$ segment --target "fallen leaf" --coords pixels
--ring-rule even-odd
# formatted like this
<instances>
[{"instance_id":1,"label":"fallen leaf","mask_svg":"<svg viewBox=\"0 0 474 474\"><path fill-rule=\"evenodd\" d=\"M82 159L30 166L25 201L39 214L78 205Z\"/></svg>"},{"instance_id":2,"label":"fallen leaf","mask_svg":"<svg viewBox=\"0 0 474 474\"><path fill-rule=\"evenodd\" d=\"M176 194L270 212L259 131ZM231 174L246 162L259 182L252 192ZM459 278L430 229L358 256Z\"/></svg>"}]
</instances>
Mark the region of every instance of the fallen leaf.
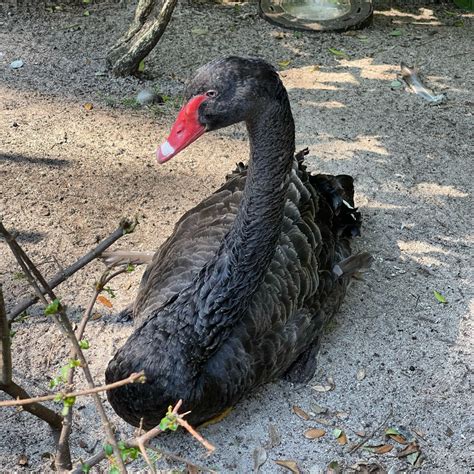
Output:
<instances>
[{"instance_id":1,"label":"fallen leaf","mask_svg":"<svg viewBox=\"0 0 474 474\"><path fill-rule=\"evenodd\" d=\"M399 89L403 87L403 83L401 81L397 80L393 80L392 82L391 80L390 87L395 90L398 89Z\"/></svg>"},{"instance_id":2,"label":"fallen leaf","mask_svg":"<svg viewBox=\"0 0 474 474\"><path fill-rule=\"evenodd\" d=\"M399 452L397 453L397 457L405 457L409 455L419 451L419 447L417 443L416 442L412 442L404 448Z\"/></svg>"},{"instance_id":3,"label":"fallen leaf","mask_svg":"<svg viewBox=\"0 0 474 474\"><path fill-rule=\"evenodd\" d=\"M447 301L445 297L439 292L435 290L433 292L435 297L439 303L446 304L447 304Z\"/></svg>"},{"instance_id":4,"label":"fallen leaf","mask_svg":"<svg viewBox=\"0 0 474 474\"><path fill-rule=\"evenodd\" d=\"M94 108L93 104L89 102L87 103L85 103L83 107L84 107L85 110L90 111Z\"/></svg>"},{"instance_id":5,"label":"fallen leaf","mask_svg":"<svg viewBox=\"0 0 474 474\"><path fill-rule=\"evenodd\" d=\"M389 33L389 36L396 37L401 36L403 34L403 30L399 29L396 29L394 30Z\"/></svg>"},{"instance_id":6,"label":"fallen leaf","mask_svg":"<svg viewBox=\"0 0 474 474\"><path fill-rule=\"evenodd\" d=\"M94 313L91 318L91 320L93 320L94 321L99 319L102 318L102 314L98 313Z\"/></svg>"},{"instance_id":7,"label":"fallen leaf","mask_svg":"<svg viewBox=\"0 0 474 474\"><path fill-rule=\"evenodd\" d=\"M356 431L356 435L360 437L365 437L366 435L365 431Z\"/></svg>"},{"instance_id":8,"label":"fallen leaf","mask_svg":"<svg viewBox=\"0 0 474 474\"><path fill-rule=\"evenodd\" d=\"M321 424L328 426L332 424L333 423L329 420L322 418L317 418L315 421Z\"/></svg>"},{"instance_id":9,"label":"fallen leaf","mask_svg":"<svg viewBox=\"0 0 474 474\"><path fill-rule=\"evenodd\" d=\"M100 294L97 298L97 302L98 301L105 306L112 309L113 305L105 296L101 295Z\"/></svg>"},{"instance_id":10,"label":"fallen leaf","mask_svg":"<svg viewBox=\"0 0 474 474\"><path fill-rule=\"evenodd\" d=\"M337 428L336 427L333 431L333 435L335 438L339 438L342 435L343 431L341 429Z\"/></svg>"},{"instance_id":11,"label":"fallen leaf","mask_svg":"<svg viewBox=\"0 0 474 474\"><path fill-rule=\"evenodd\" d=\"M300 474L300 471L298 467L296 462L292 460L279 460L275 461L277 465L284 467L291 471L294 474Z\"/></svg>"},{"instance_id":12,"label":"fallen leaf","mask_svg":"<svg viewBox=\"0 0 474 474\"><path fill-rule=\"evenodd\" d=\"M380 445L367 445L363 448L374 453L379 454L384 454L390 452L393 448L393 446L389 444L384 444Z\"/></svg>"},{"instance_id":13,"label":"fallen leaf","mask_svg":"<svg viewBox=\"0 0 474 474\"><path fill-rule=\"evenodd\" d=\"M254 472L257 473L260 469L260 468L267 460L268 456L266 450L262 447L256 447L253 453L254 467Z\"/></svg>"},{"instance_id":14,"label":"fallen leaf","mask_svg":"<svg viewBox=\"0 0 474 474\"><path fill-rule=\"evenodd\" d=\"M412 453L407 456L407 460L410 464L415 465L421 453L418 451Z\"/></svg>"},{"instance_id":15,"label":"fallen leaf","mask_svg":"<svg viewBox=\"0 0 474 474\"><path fill-rule=\"evenodd\" d=\"M362 381L366 377L366 373L364 369L362 368L357 371L356 378L358 381Z\"/></svg>"},{"instance_id":16,"label":"fallen leaf","mask_svg":"<svg viewBox=\"0 0 474 474\"><path fill-rule=\"evenodd\" d=\"M90 16L90 12L87 10L86 9L83 13L83 16Z\"/></svg>"},{"instance_id":17,"label":"fallen leaf","mask_svg":"<svg viewBox=\"0 0 474 474\"><path fill-rule=\"evenodd\" d=\"M288 67L291 62L291 60L282 60L284 61L279 61L278 64L279 66L284 68Z\"/></svg>"},{"instance_id":18,"label":"fallen leaf","mask_svg":"<svg viewBox=\"0 0 474 474\"><path fill-rule=\"evenodd\" d=\"M334 380L331 376L327 378L327 383L323 385L324 384L319 384L312 386L312 389L318 392L327 392L333 390L334 390L335 386Z\"/></svg>"},{"instance_id":19,"label":"fallen leaf","mask_svg":"<svg viewBox=\"0 0 474 474\"><path fill-rule=\"evenodd\" d=\"M209 31L207 28L201 28L197 27L192 29L191 28L191 33L194 35L200 36L207 35Z\"/></svg>"},{"instance_id":20,"label":"fallen leaf","mask_svg":"<svg viewBox=\"0 0 474 474\"><path fill-rule=\"evenodd\" d=\"M293 406L292 409L295 414L302 419L306 421L310 419L310 417L305 411L298 407L297 406Z\"/></svg>"},{"instance_id":21,"label":"fallen leaf","mask_svg":"<svg viewBox=\"0 0 474 474\"><path fill-rule=\"evenodd\" d=\"M456 27L464 27L464 21L462 20L457 20L452 24Z\"/></svg>"},{"instance_id":22,"label":"fallen leaf","mask_svg":"<svg viewBox=\"0 0 474 474\"><path fill-rule=\"evenodd\" d=\"M349 413L343 412L337 412L336 415L336 417L342 420L344 420L348 418L349 417Z\"/></svg>"},{"instance_id":23,"label":"fallen leaf","mask_svg":"<svg viewBox=\"0 0 474 474\"><path fill-rule=\"evenodd\" d=\"M446 432L445 431L446 436L451 437L454 435L454 431L449 427L447 427Z\"/></svg>"},{"instance_id":24,"label":"fallen leaf","mask_svg":"<svg viewBox=\"0 0 474 474\"><path fill-rule=\"evenodd\" d=\"M278 430L276 426L272 424L269 424L268 428L269 434L269 441L266 446L269 450L281 444L281 435Z\"/></svg>"},{"instance_id":25,"label":"fallen leaf","mask_svg":"<svg viewBox=\"0 0 474 474\"><path fill-rule=\"evenodd\" d=\"M341 470L337 461L333 461L329 463L327 473L325 474L337 474L341 472Z\"/></svg>"},{"instance_id":26,"label":"fallen leaf","mask_svg":"<svg viewBox=\"0 0 474 474\"><path fill-rule=\"evenodd\" d=\"M28 464L28 458L25 454L21 454L18 459L18 464L21 466L27 466Z\"/></svg>"},{"instance_id":27,"label":"fallen leaf","mask_svg":"<svg viewBox=\"0 0 474 474\"><path fill-rule=\"evenodd\" d=\"M337 48L328 48L328 51L332 53L334 55L338 57L346 58L349 56L344 51L336 49Z\"/></svg>"},{"instance_id":28,"label":"fallen leaf","mask_svg":"<svg viewBox=\"0 0 474 474\"><path fill-rule=\"evenodd\" d=\"M304 433L304 437L308 439L316 439L320 438L326 434L326 431L322 429L314 428L313 428L306 430Z\"/></svg>"},{"instance_id":29,"label":"fallen leaf","mask_svg":"<svg viewBox=\"0 0 474 474\"><path fill-rule=\"evenodd\" d=\"M413 430L416 435L423 439L426 435L426 433L425 433L418 428L414 428Z\"/></svg>"},{"instance_id":30,"label":"fallen leaf","mask_svg":"<svg viewBox=\"0 0 474 474\"><path fill-rule=\"evenodd\" d=\"M337 436L337 441L339 445L346 445L348 440L346 435L343 431L342 433L338 438Z\"/></svg>"},{"instance_id":31,"label":"fallen leaf","mask_svg":"<svg viewBox=\"0 0 474 474\"><path fill-rule=\"evenodd\" d=\"M138 68L138 72L142 73L143 71L144 73L145 67L145 62L143 58L139 63Z\"/></svg>"},{"instance_id":32,"label":"fallen leaf","mask_svg":"<svg viewBox=\"0 0 474 474\"><path fill-rule=\"evenodd\" d=\"M324 407L318 406L320 405L313 403L310 407L312 411L316 414L323 414L328 412L328 409Z\"/></svg>"}]
</instances>

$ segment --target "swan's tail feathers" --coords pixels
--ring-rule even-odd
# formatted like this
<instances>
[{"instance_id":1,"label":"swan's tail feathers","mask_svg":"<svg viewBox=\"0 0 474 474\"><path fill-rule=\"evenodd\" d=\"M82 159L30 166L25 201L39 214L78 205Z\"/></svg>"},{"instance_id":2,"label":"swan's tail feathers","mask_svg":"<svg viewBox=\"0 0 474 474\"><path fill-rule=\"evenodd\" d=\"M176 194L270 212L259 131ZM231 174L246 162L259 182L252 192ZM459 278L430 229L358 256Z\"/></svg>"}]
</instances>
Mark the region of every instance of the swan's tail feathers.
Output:
<instances>
[{"instance_id":1,"label":"swan's tail feathers","mask_svg":"<svg viewBox=\"0 0 474 474\"><path fill-rule=\"evenodd\" d=\"M310 181L324 198L329 205L334 216L333 223L335 233L339 236L352 238L360 235L361 219L361 214L354 205L354 193L353 178L348 175L339 175L335 176L319 174L314 176L310 176Z\"/></svg>"},{"instance_id":2,"label":"swan's tail feathers","mask_svg":"<svg viewBox=\"0 0 474 474\"><path fill-rule=\"evenodd\" d=\"M357 277L361 273L366 272L371 266L374 260L371 254L367 252L362 252L357 254L352 255L341 261L333 267L332 272L338 277L344 276L351 277Z\"/></svg>"},{"instance_id":3,"label":"swan's tail feathers","mask_svg":"<svg viewBox=\"0 0 474 474\"><path fill-rule=\"evenodd\" d=\"M153 257L155 253L153 252L130 251L118 250L113 251L109 251L103 252L100 258L102 259L107 267L111 267L124 264L140 265L144 264L147 265L151 262Z\"/></svg>"}]
</instances>

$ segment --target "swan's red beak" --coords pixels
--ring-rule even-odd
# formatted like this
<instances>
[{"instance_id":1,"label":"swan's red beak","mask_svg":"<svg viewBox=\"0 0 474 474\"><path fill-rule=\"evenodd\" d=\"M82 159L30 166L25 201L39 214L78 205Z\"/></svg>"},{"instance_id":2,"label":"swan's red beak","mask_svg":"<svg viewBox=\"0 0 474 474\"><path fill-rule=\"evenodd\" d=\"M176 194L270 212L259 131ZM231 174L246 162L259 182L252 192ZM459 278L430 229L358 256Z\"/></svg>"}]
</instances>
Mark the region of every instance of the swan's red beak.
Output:
<instances>
[{"instance_id":1,"label":"swan's red beak","mask_svg":"<svg viewBox=\"0 0 474 474\"><path fill-rule=\"evenodd\" d=\"M208 97L205 95L198 95L190 99L186 105L181 109L175 122L167 139L157 150L157 160L160 164L165 162L172 158L202 135L206 131L205 126L199 122L199 106Z\"/></svg>"}]
</instances>

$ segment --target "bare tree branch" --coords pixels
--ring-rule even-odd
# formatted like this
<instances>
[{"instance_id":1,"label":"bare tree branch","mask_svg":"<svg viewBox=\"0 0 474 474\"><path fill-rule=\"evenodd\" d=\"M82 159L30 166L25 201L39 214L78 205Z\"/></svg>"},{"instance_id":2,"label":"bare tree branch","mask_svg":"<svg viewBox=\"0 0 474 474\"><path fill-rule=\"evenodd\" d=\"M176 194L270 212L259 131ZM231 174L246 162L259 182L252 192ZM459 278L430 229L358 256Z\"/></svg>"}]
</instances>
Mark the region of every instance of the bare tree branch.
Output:
<instances>
[{"instance_id":1,"label":"bare tree branch","mask_svg":"<svg viewBox=\"0 0 474 474\"><path fill-rule=\"evenodd\" d=\"M0 286L0 351L1 355L0 364L0 389L9 395L14 398L29 398L29 394L12 380L12 364L10 340L10 327L7 320L4 304L3 293L1 283ZM24 409L45 421L57 432L61 429L62 419L60 415L38 403L34 403Z\"/></svg>"},{"instance_id":2,"label":"bare tree branch","mask_svg":"<svg viewBox=\"0 0 474 474\"><path fill-rule=\"evenodd\" d=\"M112 390L121 386L133 383L144 383L144 372L140 372L138 373L134 373L125 379L110 384L92 388L63 393L63 392L30 398L15 400L0 401L0 407L23 406L34 403L49 401L57 399L59 394L61 399L73 397L77 397L91 395L95 395L101 392Z\"/></svg>"},{"instance_id":3,"label":"bare tree branch","mask_svg":"<svg viewBox=\"0 0 474 474\"><path fill-rule=\"evenodd\" d=\"M119 226L111 235L106 238L92 250L78 260L73 264L57 274L47 283L50 288L53 289L57 286L93 260L98 257L108 248L121 237L126 234L133 232L133 231L136 226L137 220L124 219L120 222ZM8 317L10 322L12 322L27 309L40 299L37 295L19 303L13 308ZM43 294L47 293L43 288L42 293Z\"/></svg>"},{"instance_id":4,"label":"bare tree branch","mask_svg":"<svg viewBox=\"0 0 474 474\"><path fill-rule=\"evenodd\" d=\"M0 220L0 234L2 234L30 283L35 289L40 300L46 305L48 305L48 301L43 294L48 294L52 301L57 300L56 296L51 288L49 287L44 278L19 245L13 236L8 232ZM90 388L96 388L86 360L63 306L59 305L57 314L50 314L53 320L63 334L70 340L76 356L79 360L87 382ZM121 473L126 473L126 469L120 454L120 451L109 420L106 414L100 398L97 393L93 393L94 401L109 442L112 445L115 456L115 461ZM35 280L35 276L44 289L43 293Z\"/></svg>"}]
</instances>

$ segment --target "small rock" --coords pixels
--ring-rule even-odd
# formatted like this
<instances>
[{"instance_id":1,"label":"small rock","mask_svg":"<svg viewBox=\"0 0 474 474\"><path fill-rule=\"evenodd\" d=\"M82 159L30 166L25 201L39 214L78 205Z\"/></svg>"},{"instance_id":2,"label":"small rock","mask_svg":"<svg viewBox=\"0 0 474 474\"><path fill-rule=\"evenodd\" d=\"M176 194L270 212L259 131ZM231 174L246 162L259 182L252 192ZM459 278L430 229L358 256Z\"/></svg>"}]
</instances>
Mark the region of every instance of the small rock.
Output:
<instances>
[{"instance_id":1,"label":"small rock","mask_svg":"<svg viewBox=\"0 0 474 474\"><path fill-rule=\"evenodd\" d=\"M149 88L141 90L137 95L136 98L136 102L137 102L141 105L149 105L155 103L163 103L163 98L157 94L152 90L152 89Z\"/></svg>"},{"instance_id":2,"label":"small rock","mask_svg":"<svg viewBox=\"0 0 474 474\"><path fill-rule=\"evenodd\" d=\"M357 373L356 377L358 381L362 381L365 378L366 374L365 370L361 368L361 369L358 370Z\"/></svg>"},{"instance_id":3,"label":"small rock","mask_svg":"<svg viewBox=\"0 0 474 474\"><path fill-rule=\"evenodd\" d=\"M23 67L24 64L22 60L20 59L14 61L10 64L10 68L13 69L18 69L22 67Z\"/></svg>"},{"instance_id":4,"label":"small rock","mask_svg":"<svg viewBox=\"0 0 474 474\"><path fill-rule=\"evenodd\" d=\"M21 454L18 459L18 464L21 466L27 466L28 464L28 458L25 454Z\"/></svg>"}]
</instances>

